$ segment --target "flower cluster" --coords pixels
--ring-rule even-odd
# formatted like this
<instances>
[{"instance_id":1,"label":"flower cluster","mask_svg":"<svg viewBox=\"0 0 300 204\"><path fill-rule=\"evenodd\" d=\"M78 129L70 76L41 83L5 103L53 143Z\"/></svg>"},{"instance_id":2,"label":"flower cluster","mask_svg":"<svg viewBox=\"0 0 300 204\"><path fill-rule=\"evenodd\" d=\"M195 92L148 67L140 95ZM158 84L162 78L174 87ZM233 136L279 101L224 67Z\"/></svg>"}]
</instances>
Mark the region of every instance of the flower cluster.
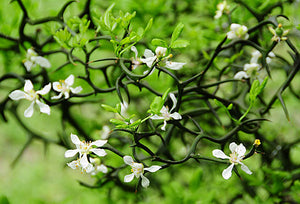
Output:
<instances>
[{"instance_id":1,"label":"flower cluster","mask_svg":"<svg viewBox=\"0 0 300 204\"><path fill-rule=\"evenodd\" d=\"M27 50L26 58L23 62L26 69L29 73L31 71L32 67L35 67L37 65L41 66L39 67L50 68L51 66L50 62L45 58L40 56L38 56L38 54L31 48Z\"/></svg>"},{"instance_id":2,"label":"flower cluster","mask_svg":"<svg viewBox=\"0 0 300 204\"><path fill-rule=\"evenodd\" d=\"M251 175L252 173L246 165L241 162L245 156L246 150L246 149L242 143L238 145L236 143L232 142L231 144L230 142L229 148L231 152L230 156L225 155L225 154L222 150L216 149L212 151L213 156L223 159L229 159L229 160L231 164L229 167L224 170L223 170L222 174L223 178L227 180L228 179L230 178L232 174L232 170L234 166L240 164L243 171ZM258 141L256 141L256 142L258 145Z\"/></svg>"},{"instance_id":3,"label":"flower cluster","mask_svg":"<svg viewBox=\"0 0 300 204\"><path fill-rule=\"evenodd\" d=\"M237 72L234 77L236 79L247 79L251 77L256 78L261 81L262 81L264 77L263 78L262 70L262 66L259 61L259 60L262 56L260 52L257 50L256 50L252 52L252 56L250 60L250 63L246 63L244 66L244 70L242 71ZM276 55L272 52L271 51L268 55L267 59L266 57L266 62L269 64L275 56Z\"/></svg>"},{"instance_id":4,"label":"flower cluster","mask_svg":"<svg viewBox=\"0 0 300 204\"><path fill-rule=\"evenodd\" d=\"M134 69L138 67L140 65L144 63L145 64L151 69L155 61L156 62L162 62L163 65L167 68L174 70L179 70L187 63L175 62L169 60L173 55L171 54L167 56L167 48L161 47L157 47L155 51L155 55L151 50L147 49L145 49L144 54L144 58L139 58L138 56L138 52L135 46L132 46L131 49L135 54L135 58L132 59L132 69Z\"/></svg>"},{"instance_id":5,"label":"flower cluster","mask_svg":"<svg viewBox=\"0 0 300 204\"><path fill-rule=\"evenodd\" d=\"M59 92L59 95L55 96L54 96L50 99L60 99L64 94L64 98L67 99L70 97L70 92L74 94L76 94L82 91L81 85L75 88L70 87L74 84L74 75L71 74L66 80L61 80L58 82L53 82L53 89L58 92Z\"/></svg>"},{"instance_id":6,"label":"flower cluster","mask_svg":"<svg viewBox=\"0 0 300 204\"><path fill-rule=\"evenodd\" d=\"M75 160L67 164L67 165L73 169L81 169L82 172L90 173L95 174L100 171L106 173L107 171L107 167L106 167L102 164L100 164L100 160L96 158L96 159L93 158L89 155L92 154L92 153L100 157L105 157L106 153L103 149L99 148L95 148L95 146L97 147L101 147L108 142L106 141L108 140L97 140L93 142L80 141L77 135L73 134L71 134L71 140L74 145L75 143L76 149L71 150L67 150L65 153L65 157L67 158L72 157L79 153L79 157Z\"/></svg>"},{"instance_id":7,"label":"flower cluster","mask_svg":"<svg viewBox=\"0 0 300 204\"><path fill-rule=\"evenodd\" d=\"M289 30L284 30L282 26L282 24L278 24L278 26L275 30L273 27L269 27L270 32L274 35L273 36L271 40L277 42L283 41L287 40L287 36L286 38L287 34L288 36Z\"/></svg>"}]
</instances>

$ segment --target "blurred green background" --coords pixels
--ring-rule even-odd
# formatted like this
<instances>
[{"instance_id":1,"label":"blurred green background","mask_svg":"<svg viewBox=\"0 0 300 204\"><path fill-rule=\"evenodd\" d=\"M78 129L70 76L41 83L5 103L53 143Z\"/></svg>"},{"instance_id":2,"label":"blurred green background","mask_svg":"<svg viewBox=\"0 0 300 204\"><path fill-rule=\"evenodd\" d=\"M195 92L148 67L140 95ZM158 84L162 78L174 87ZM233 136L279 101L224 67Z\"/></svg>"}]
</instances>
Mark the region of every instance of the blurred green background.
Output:
<instances>
[{"instance_id":1,"label":"blurred green background","mask_svg":"<svg viewBox=\"0 0 300 204\"><path fill-rule=\"evenodd\" d=\"M14 162L26 142L28 137L21 127L16 125L15 117L7 112L8 123L0 122L0 203L6 203L7 199L11 203L147 203L228 203L237 195L236 203L271 203L280 202L280 197L276 197L277 193L287 185L285 177L298 172L271 172L262 162L263 153L255 155L244 163L252 170L253 175L248 175L243 172L239 172L250 186L254 186L257 192L256 198L244 193L245 183L234 174L228 182L222 178L221 172L227 166L203 160L200 165L192 161L163 170L150 176L155 178L148 189L142 189L135 193L127 193L111 184L99 189L90 189L79 185L78 180L91 185L95 181L91 177L66 167L68 161L64 157L65 148L54 145L45 146L41 141L34 141L23 153L17 163ZM213 48L226 35L222 28L226 22L223 18L217 21L213 19L216 6L220 1L192 0L183 1L159 0L149 1L118 0L114 1L102 1L92 2L92 13L98 17L102 15L112 2L116 2L115 13L119 10L126 12L137 12L133 25L140 25L145 26L150 18L154 17L154 23L150 32L146 35L144 43L149 43L154 38L168 39L177 23L181 22L185 24L185 28L182 37L192 42L190 46L177 52L179 59L184 59L187 63L186 68L178 72L187 74L196 73L202 69L196 64L202 49ZM271 141L275 141L283 146L298 140L300 133L300 119L299 100L290 94L288 89L283 96L290 113L290 122L286 119L278 101L268 117L271 121L262 124L263 136ZM18 31L15 25L19 25L22 14L16 2L11 3L7 0L2 0L0 4L0 32L13 37L18 37ZM61 115L53 109L50 117L42 114L37 114L25 121L31 128L39 127L37 131L52 139L63 128L55 123ZM37 1L23 0L24 4L30 13L30 17L34 19L56 14L66 1L41 0ZM21 62L24 58L24 53L17 55L3 50L0 56L0 74L10 71L20 73ZM84 117L99 122L99 130L107 120L108 116L103 117L99 105L93 106L85 105L76 110L77 117L99 106L99 112L95 112L77 119L84 124ZM298 3L286 6L284 12L290 19L289 26L297 26L299 22ZM278 82L284 79L281 72L274 70L266 88L266 93L274 93L279 86ZM241 9L233 17L233 21L241 22L251 27L256 23L245 10ZM64 16L67 19L78 14L86 2L82 0L70 6ZM219 146L204 141L199 148L199 153L211 157L211 151ZM296 182L286 193L300 203L300 183ZM296 165L300 166L300 145L295 145L290 151L291 160ZM272 0L266 1L246 1L252 6L262 10L265 4L277 2ZM1 83L0 100L4 99L7 94L12 82ZM162 91L173 82L169 78L160 83L153 82L157 89ZM247 151L255 138L253 135L241 134L240 138L248 144ZM106 95L102 100L106 103L116 103L116 95ZM282 165L277 158L276 146L274 150L274 161L272 165L275 169ZM299 47L299 33L291 32L291 40ZM277 46L275 50L276 54L287 55L285 46ZM40 26L45 34L51 32L52 23ZM22 115L24 109L28 104L22 102L17 111ZM298 75L293 83L293 87L300 87L300 78ZM26 28L28 32L34 34L35 30L39 25ZM60 60L50 59L54 67L60 65ZM186 149L178 146L178 151L184 155ZM67 76L69 71L65 70L62 75ZM1 40L2 45L7 45L7 41ZM98 139L97 133L93 133L94 138ZM161 190L157 191L156 186L160 186ZM134 89L136 96L140 94ZM53 79L59 77L54 74ZM224 153L228 153L227 146Z\"/></svg>"}]
</instances>

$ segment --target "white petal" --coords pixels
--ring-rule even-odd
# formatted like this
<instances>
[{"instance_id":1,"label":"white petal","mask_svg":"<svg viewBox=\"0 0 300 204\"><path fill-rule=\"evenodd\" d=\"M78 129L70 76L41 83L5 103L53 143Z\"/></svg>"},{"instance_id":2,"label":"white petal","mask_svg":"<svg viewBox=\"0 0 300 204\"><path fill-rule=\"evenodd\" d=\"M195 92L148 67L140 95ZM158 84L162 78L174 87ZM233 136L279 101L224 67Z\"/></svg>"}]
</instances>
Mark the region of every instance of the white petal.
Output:
<instances>
[{"instance_id":1,"label":"white petal","mask_svg":"<svg viewBox=\"0 0 300 204\"><path fill-rule=\"evenodd\" d=\"M34 111L34 106L35 102L34 100L26 110L25 109L24 116L28 118L32 116Z\"/></svg>"},{"instance_id":2,"label":"white petal","mask_svg":"<svg viewBox=\"0 0 300 204\"><path fill-rule=\"evenodd\" d=\"M102 173L107 173L108 171L108 169L105 165L101 164L100 166L97 166L97 171L104 172Z\"/></svg>"},{"instance_id":3,"label":"white petal","mask_svg":"<svg viewBox=\"0 0 300 204\"><path fill-rule=\"evenodd\" d=\"M156 56L152 57L150 57L143 59L144 58L139 59L144 63L146 63L146 65L150 68L151 68L153 64L156 59Z\"/></svg>"},{"instance_id":4,"label":"white petal","mask_svg":"<svg viewBox=\"0 0 300 204\"><path fill-rule=\"evenodd\" d=\"M75 160L69 163L66 164L71 168L75 170L76 168L77 170L78 164L79 166L78 160Z\"/></svg>"},{"instance_id":5,"label":"white petal","mask_svg":"<svg viewBox=\"0 0 300 204\"><path fill-rule=\"evenodd\" d=\"M240 80L244 78L245 79L249 78L248 74L247 73L243 71L240 71L236 73L234 77L234 79L239 79Z\"/></svg>"},{"instance_id":6,"label":"white petal","mask_svg":"<svg viewBox=\"0 0 300 204\"><path fill-rule=\"evenodd\" d=\"M72 86L74 83L74 76L72 73L65 81L66 85Z\"/></svg>"},{"instance_id":7,"label":"white petal","mask_svg":"<svg viewBox=\"0 0 300 204\"><path fill-rule=\"evenodd\" d=\"M38 100L36 100L36 102L40 109L40 112L45 113L49 115L50 115L50 107L46 104L43 103Z\"/></svg>"},{"instance_id":8,"label":"white petal","mask_svg":"<svg viewBox=\"0 0 300 204\"><path fill-rule=\"evenodd\" d=\"M48 84L43 87L44 88L36 92L37 94L44 95L48 93L49 93L49 92L51 88L51 83Z\"/></svg>"},{"instance_id":9,"label":"white petal","mask_svg":"<svg viewBox=\"0 0 300 204\"><path fill-rule=\"evenodd\" d=\"M37 53L31 48L30 47L27 51L27 55L30 57L31 56L37 56Z\"/></svg>"},{"instance_id":10,"label":"white petal","mask_svg":"<svg viewBox=\"0 0 300 204\"><path fill-rule=\"evenodd\" d=\"M133 172L132 174L126 175L124 178L124 182L127 182L125 183L130 182L133 180L134 176Z\"/></svg>"},{"instance_id":11,"label":"white petal","mask_svg":"<svg viewBox=\"0 0 300 204\"><path fill-rule=\"evenodd\" d=\"M85 169L86 173L90 173L94 171L95 169L93 165L89 163L88 163L87 167Z\"/></svg>"},{"instance_id":12,"label":"white petal","mask_svg":"<svg viewBox=\"0 0 300 204\"><path fill-rule=\"evenodd\" d=\"M231 164L228 168L224 169L222 173L223 178L227 180L228 179L231 177L232 173L232 171L234 164Z\"/></svg>"},{"instance_id":13,"label":"white petal","mask_svg":"<svg viewBox=\"0 0 300 204\"><path fill-rule=\"evenodd\" d=\"M28 60L25 60L24 65L27 71L30 72L32 67L33 67L34 64L32 64L34 63Z\"/></svg>"},{"instance_id":14,"label":"white petal","mask_svg":"<svg viewBox=\"0 0 300 204\"><path fill-rule=\"evenodd\" d=\"M9 94L9 97L13 100L17 100L24 99L26 94L22 91L18 90L16 90L12 92Z\"/></svg>"},{"instance_id":15,"label":"white petal","mask_svg":"<svg viewBox=\"0 0 300 204\"><path fill-rule=\"evenodd\" d=\"M62 87L60 83L58 82L53 82L52 85L54 90L58 92L61 92L62 91Z\"/></svg>"},{"instance_id":16,"label":"white petal","mask_svg":"<svg viewBox=\"0 0 300 204\"><path fill-rule=\"evenodd\" d=\"M156 120L160 119L164 119L164 117L156 115L155 115L151 117L151 119Z\"/></svg>"},{"instance_id":17,"label":"white petal","mask_svg":"<svg viewBox=\"0 0 300 204\"><path fill-rule=\"evenodd\" d=\"M250 61L250 63L258 63L258 59L262 56L260 52L257 50L255 51L254 51L251 53L252 57Z\"/></svg>"},{"instance_id":18,"label":"white petal","mask_svg":"<svg viewBox=\"0 0 300 204\"><path fill-rule=\"evenodd\" d=\"M141 179L142 179L141 183L143 187L147 188L148 187L150 183L149 179L145 177L145 176L141 174Z\"/></svg>"},{"instance_id":19,"label":"white petal","mask_svg":"<svg viewBox=\"0 0 300 204\"><path fill-rule=\"evenodd\" d=\"M177 100L174 94L172 93L169 94L169 95L173 103L173 105L171 109L170 110L171 113L172 111L176 106L177 104Z\"/></svg>"},{"instance_id":20,"label":"white petal","mask_svg":"<svg viewBox=\"0 0 300 204\"><path fill-rule=\"evenodd\" d=\"M82 91L82 87L81 86L77 86L79 87L73 88L71 87L70 89L72 93L76 94Z\"/></svg>"},{"instance_id":21,"label":"white petal","mask_svg":"<svg viewBox=\"0 0 300 204\"><path fill-rule=\"evenodd\" d=\"M230 30L233 31L237 31L241 26L241 25L233 23L232 23L230 27Z\"/></svg>"},{"instance_id":22,"label":"white petal","mask_svg":"<svg viewBox=\"0 0 300 204\"><path fill-rule=\"evenodd\" d=\"M234 33L236 32L230 31L228 32L227 33L227 38L230 39L235 39L239 37Z\"/></svg>"},{"instance_id":23,"label":"white petal","mask_svg":"<svg viewBox=\"0 0 300 204\"><path fill-rule=\"evenodd\" d=\"M218 149L216 149L212 151L213 156L217 157L218 158L225 159L229 159L230 157L226 155L225 154L224 152Z\"/></svg>"},{"instance_id":24,"label":"white petal","mask_svg":"<svg viewBox=\"0 0 300 204\"><path fill-rule=\"evenodd\" d=\"M166 120L164 120L164 124L161 128L161 130L165 131L166 126L167 124Z\"/></svg>"},{"instance_id":25,"label":"white petal","mask_svg":"<svg viewBox=\"0 0 300 204\"><path fill-rule=\"evenodd\" d=\"M235 150L240 158L242 156L245 155L246 151L246 149L242 143L240 143L236 148L236 150Z\"/></svg>"},{"instance_id":26,"label":"white petal","mask_svg":"<svg viewBox=\"0 0 300 204\"><path fill-rule=\"evenodd\" d=\"M67 158L75 156L79 151L80 150L77 149L73 150L67 150L65 153L65 157Z\"/></svg>"},{"instance_id":27,"label":"white petal","mask_svg":"<svg viewBox=\"0 0 300 204\"><path fill-rule=\"evenodd\" d=\"M89 163L87 159L87 154L83 154L83 155L80 160L80 165L81 163L82 168L86 168L87 167Z\"/></svg>"},{"instance_id":28,"label":"white petal","mask_svg":"<svg viewBox=\"0 0 300 204\"><path fill-rule=\"evenodd\" d=\"M241 169L248 174L251 175L252 173L246 165L242 163L240 163L241 165Z\"/></svg>"},{"instance_id":29,"label":"white petal","mask_svg":"<svg viewBox=\"0 0 300 204\"><path fill-rule=\"evenodd\" d=\"M71 133L71 139L72 143L76 145L80 145L82 143L79 139L77 135Z\"/></svg>"},{"instance_id":30,"label":"white petal","mask_svg":"<svg viewBox=\"0 0 300 204\"><path fill-rule=\"evenodd\" d=\"M96 145L94 146L100 147L107 143L107 140L97 140L93 142L92 141L91 145Z\"/></svg>"},{"instance_id":31,"label":"white petal","mask_svg":"<svg viewBox=\"0 0 300 204\"><path fill-rule=\"evenodd\" d=\"M166 61L166 67L173 70L178 70L182 68L186 63L175 62L167 61Z\"/></svg>"},{"instance_id":32,"label":"white petal","mask_svg":"<svg viewBox=\"0 0 300 204\"><path fill-rule=\"evenodd\" d=\"M155 56L153 52L151 50L147 49L145 49L144 54L145 59L146 58L150 58Z\"/></svg>"},{"instance_id":33,"label":"white petal","mask_svg":"<svg viewBox=\"0 0 300 204\"><path fill-rule=\"evenodd\" d=\"M42 67L46 68L50 68L51 66L50 62L45 58L40 56L33 56L32 59L34 61Z\"/></svg>"},{"instance_id":34,"label":"white petal","mask_svg":"<svg viewBox=\"0 0 300 204\"><path fill-rule=\"evenodd\" d=\"M175 113L170 114L170 117L176 120L178 120L182 119L182 116L177 112L173 112Z\"/></svg>"},{"instance_id":35,"label":"white petal","mask_svg":"<svg viewBox=\"0 0 300 204\"><path fill-rule=\"evenodd\" d=\"M25 80L24 91L27 92L31 92L29 91L33 90L33 85L31 81L29 80Z\"/></svg>"},{"instance_id":36,"label":"white petal","mask_svg":"<svg viewBox=\"0 0 300 204\"><path fill-rule=\"evenodd\" d=\"M132 165L134 162L133 158L130 156L124 156L123 158L124 162L128 165Z\"/></svg>"},{"instance_id":37,"label":"white petal","mask_svg":"<svg viewBox=\"0 0 300 204\"><path fill-rule=\"evenodd\" d=\"M138 52L136 47L134 46L131 47L131 52L132 50L135 54L135 57L137 60L138 56Z\"/></svg>"},{"instance_id":38,"label":"white petal","mask_svg":"<svg viewBox=\"0 0 300 204\"><path fill-rule=\"evenodd\" d=\"M162 47L157 47L155 51L155 52L158 57L162 57L166 55L167 49L168 48Z\"/></svg>"},{"instance_id":39,"label":"white petal","mask_svg":"<svg viewBox=\"0 0 300 204\"><path fill-rule=\"evenodd\" d=\"M70 97L69 92L66 91L64 92L63 93L65 97L65 99L68 99Z\"/></svg>"},{"instance_id":40,"label":"white petal","mask_svg":"<svg viewBox=\"0 0 300 204\"><path fill-rule=\"evenodd\" d=\"M236 149L238 145L234 142L232 142L231 144L230 142L229 148L231 152L236 152Z\"/></svg>"},{"instance_id":41,"label":"white petal","mask_svg":"<svg viewBox=\"0 0 300 204\"><path fill-rule=\"evenodd\" d=\"M156 165L154 165L147 168L144 168L144 170L146 170L150 172L155 172L162 168L163 167Z\"/></svg>"},{"instance_id":42,"label":"white petal","mask_svg":"<svg viewBox=\"0 0 300 204\"><path fill-rule=\"evenodd\" d=\"M101 157L105 156L107 153L106 154L105 150L101 149L91 149L90 151Z\"/></svg>"},{"instance_id":43,"label":"white petal","mask_svg":"<svg viewBox=\"0 0 300 204\"><path fill-rule=\"evenodd\" d=\"M60 99L62 97L63 93L61 92L60 94L56 96L52 96L51 99Z\"/></svg>"}]
</instances>

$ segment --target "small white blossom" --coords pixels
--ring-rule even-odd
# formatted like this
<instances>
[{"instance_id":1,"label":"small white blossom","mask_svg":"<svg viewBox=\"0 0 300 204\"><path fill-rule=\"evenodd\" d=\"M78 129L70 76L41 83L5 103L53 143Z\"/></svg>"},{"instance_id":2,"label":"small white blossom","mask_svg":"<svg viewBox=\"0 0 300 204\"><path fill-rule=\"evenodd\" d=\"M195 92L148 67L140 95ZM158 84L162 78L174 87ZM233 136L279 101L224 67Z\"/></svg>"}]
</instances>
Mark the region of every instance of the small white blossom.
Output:
<instances>
[{"instance_id":1,"label":"small white blossom","mask_svg":"<svg viewBox=\"0 0 300 204\"><path fill-rule=\"evenodd\" d=\"M37 55L37 53L31 48L27 50L26 59L24 60L24 64L28 72L31 71L32 67L35 67L37 64L42 67L46 68L50 68L51 66L50 62L45 58Z\"/></svg>"},{"instance_id":2,"label":"small white blossom","mask_svg":"<svg viewBox=\"0 0 300 204\"><path fill-rule=\"evenodd\" d=\"M93 169L90 173L92 174L90 175L95 175L99 173L99 172L106 173L108 172L108 168L105 165L101 164L101 163L100 159L96 158L95 159L91 158L90 159L91 163L94 164L94 168Z\"/></svg>"},{"instance_id":3,"label":"small white blossom","mask_svg":"<svg viewBox=\"0 0 300 204\"><path fill-rule=\"evenodd\" d=\"M226 1L226 0L222 2L217 5L217 8L216 13L214 17L215 19L219 19L222 15L223 13L228 12L230 7L229 6Z\"/></svg>"},{"instance_id":4,"label":"small white blossom","mask_svg":"<svg viewBox=\"0 0 300 204\"><path fill-rule=\"evenodd\" d=\"M227 34L227 38L230 39L242 39L247 40L249 38L248 29L246 26L233 23L232 25L231 23L230 30Z\"/></svg>"},{"instance_id":5,"label":"small white blossom","mask_svg":"<svg viewBox=\"0 0 300 204\"><path fill-rule=\"evenodd\" d=\"M234 77L236 79L240 79L244 78L246 79L252 77L259 79L261 79L262 78L261 65L256 63L252 63L248 64L245 64L244 67L244 71L241 71L237 73L236 74Z\"/></svg>"},{"instance_id":6,"label":"small white blossom","mask_svg":"<svg viewBox=\"0 0 300 204\"><path fill-rule=\"evenodd\" d=\"M76 94L82 91L82 87L80 86L79 86L75 88L70 87L74 84L74 75L71 74L66 80L61 80L58 82L53 82L53 89L58 92L59 92L59 95L51 97L51 99L58 99L62 97L64 94L65 99L68 99L70 96L70 92L74 94Z\"/></svg>"},{"instance_id":7,"label":"small white blossom","mask_svg":"<svg viewBox=\"0 0 300 204\"><path fill-rule=\"evenodd\" d=\"M44 88L38 91L35 91L32 82L29 80L25 80L24 91L18 90L16 90L9 94L9 96L12 100L16 100L25 99L31 101L31 103L29 107L25 110L24 115L26 117L30 117L33 115L34 111L34 104L36 104L39 106L40 110L40 112L50 115L50 107L46 104L40 101L39 96L40 95L44 95L48 93L50 91L51 87L51 83L43 87Z\"/></svg>"},{"instance_id":8,"label":"small white blossom","mask_svg":"<svg viewBox=\"0 0 300 204\"><path fill-rule=\"evenodd\" d=\"M107 140L97 140L93 142L80 141L77 135L75 135L71 133L71 141L76 145L76 149L72 150L68 150L65 152L65 156L66 158L75 156L78 152L79 154L80 161L79 161L82 168L87 168L88 164L89 166L89 162L87 156L87 155L91 153L91 152L101 157L105 156L106 154L106 152L102 149L98 148L94 148L93 146L100 147L107 143Z\"/></svg>"},{"instance_id":9,"label":"small white blossom","mask_svg":"<svg viewBox=\"0 0 300 204\"><path fill-rule=\"evenodd\" d=\"M85 172L88 173L93 173L91 172L95 171L95 169L93 165L89 163L88 164L88 165L84 167L84 165L83 167L80 161L82 159L79 159L75 160L69 163L66 164L71 168L75 170L77 169L81 170L81 173Z\"/></svg>"},{"instance_id":10,"label":"small white blossom","mask_svg":"<svg viewBox=\"0 0 300 204\"><path fill-rule=\"evenodd\" d=\"M132 70L136 69L142 62L140 58L138 56L138 52L136 47L134 46L132 46L131 48L131 52L132 50L135 54L135 56L136 57L132 58Z\"/></svg>"},{"instance_id":11,"label":"small white blossom","mask_svg":"<svg viewBox=\"0 0 300 204\"><path fill-rule=\"evenodd\" d=\"M169 112L169 108L167 106L163 106L161 110L160 111L161 114L159 115L156 114L150 118L154 120L158 120L163 119L164 121L164 125L160 128L165 131L165 128L167 124L168 123L166 122L172 118L176 120L178 120L182 119L182 116L177 112L171 113L172 111L176 106L177 102L176 98L174 94L170 93L170 97L173 103L173 105L170 111Z\"/></svg>"},{"instance_id":12,"label":"small white blossom","mask_svg":"<svg viewBox=\"0 0 300 204\"><path fill-rule=\"evenodd\" d=\"M262 54L257 50L253 51L251 54L252 56L250 60L250 63L259 63L259 58L263 57L262 56ZM267 56L266 61L268 64L271 63L273 57L274 59L275 55L273 52L269 52L268 57Z\"/></svg>"},{"instance_id":13,"label":"small white blossom","mask_svg":"<svg viewBox=\"0 0 300 204\"><path fill-rule=\"evenodd\" d=\"M157 58L156 54L155 56L154 54L151 50L147 49L145 49L144 53L144 57L146 58L141 58L140 60L144 63L150 68L151 68L154 62Z\"/></svg>"},{"instance_id":14,"label":"small white blossom","mask_svg":"<svg viewBox=\"0 0 300 204\"><path fill-rule=\"evenodd\" d=\"M110 135L111 131L109 127L110 126L104 125L102 128L101 133L100 131L101 137L101 139L105 140L109 138L109 133Z\"/></svg>"},{"instance_id":15,"label":"small white blossom","mask_svg":"<svg viewBox=\"0 0 300 204\"><path fill-rule=\"evenodd\" d=\"M239 145L235 144L237 143L232 142L231 144L230 142L229 148L232 153L231 152L230 157L224 154L224 153L222 150L216 149L212 151L213 156L223 159L229 159L229 160L232 164L222 172L222 175L224 179L228 179L230 178L232 174L232 170L234 166L240 164L243 171L251 175L252 173L246 165L241 162L245 156L244 156L246 152L246 149L242 143Z\"/></svg>"},{"instance_id":16,"label":"small white blossom","mask_svg":"<svg viewBox=\"0 0 300 204\"><path fill-rule=\"evenodd\" d=\"M132 174L126 175L124 178L124 182L131 182L135 176L137 178L141 177L141 183L144 188L148 187L150 183L149 179L144 176L144 170L151 172L155 172L162 168L160 167L162 166L154 165L147 168L144 168L144 165L141 163L136 163L131 156L124 156L123 159L126 164L131 166L132 169L131 170Z\"/></svg>"}]
</instances>

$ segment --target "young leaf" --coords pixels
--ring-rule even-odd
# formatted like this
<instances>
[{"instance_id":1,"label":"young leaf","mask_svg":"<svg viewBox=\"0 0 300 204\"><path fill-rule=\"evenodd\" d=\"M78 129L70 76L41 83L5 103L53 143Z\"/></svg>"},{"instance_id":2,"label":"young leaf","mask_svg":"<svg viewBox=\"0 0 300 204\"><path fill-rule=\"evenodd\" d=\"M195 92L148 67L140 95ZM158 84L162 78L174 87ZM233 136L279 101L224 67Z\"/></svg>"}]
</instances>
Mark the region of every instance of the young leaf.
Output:
<instances>
[{"instance_id":1,"label":"young leaf","mask_svg":"<svg viewBox=\"0 0 300 204\"><path fill-rule=\"evenodd\" d=\"M175 41L171 44L171 48L182 48L186 47L190 45L190 42L186 40L177 40Z\"/></svg>"},{"instance_id":2,"label":"young leaf","mask_svg":"<svg viewBox=\"0 0 300 204\"><path fill-rule=\"evenodd\" d=\"M177 40L181 33L184 27L184 24L180 23L179 23L174 30L172 34L171 40L171 44L170 47L172 47L173 43Z\"/></svg>"},{"instance_id":3,"label":"young leaf","mask_svg":"<svg viewBox=\"0 0 300 204\"><path fill-rule=\"evenodd\" d=\"M117 109L105 104L102 104L101 107L107 111L111 112L118 113Z\"/></svg>"},{"instance_id":4,"label":"young leaf","mask_svg":"<svg viewBox=\"0 0 300 204\"><path fill-rule=\"evenodd\" d=\"M156 38L152 40L151 43L151 44L155 46L168 47L168 46L167 42L161 39L158 39Z\"/></svg>"}]
</instances>

